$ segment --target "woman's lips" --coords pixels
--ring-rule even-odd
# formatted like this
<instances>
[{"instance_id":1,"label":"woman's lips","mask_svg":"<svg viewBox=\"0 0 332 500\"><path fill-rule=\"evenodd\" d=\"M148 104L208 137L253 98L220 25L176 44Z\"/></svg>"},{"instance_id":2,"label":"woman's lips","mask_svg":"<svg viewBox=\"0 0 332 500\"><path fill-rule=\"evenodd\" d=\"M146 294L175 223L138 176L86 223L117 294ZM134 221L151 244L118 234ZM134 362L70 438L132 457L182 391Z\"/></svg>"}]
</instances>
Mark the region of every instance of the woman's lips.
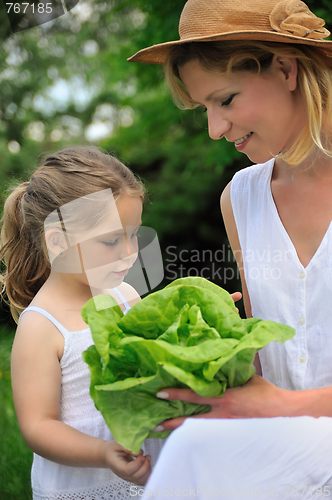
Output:
<instances>
[{"instance_id":1,"label":"woman's lips","mask_svg":"<svg viewBox=\"0 0 332 500\"><path fill-rule=\"evenodd\" d=\"M240 151L241 150L245 148L251 137L252 133L252 132L250 133L238 140L234 142L236 149Z\"/></svg>"}]
</instances>

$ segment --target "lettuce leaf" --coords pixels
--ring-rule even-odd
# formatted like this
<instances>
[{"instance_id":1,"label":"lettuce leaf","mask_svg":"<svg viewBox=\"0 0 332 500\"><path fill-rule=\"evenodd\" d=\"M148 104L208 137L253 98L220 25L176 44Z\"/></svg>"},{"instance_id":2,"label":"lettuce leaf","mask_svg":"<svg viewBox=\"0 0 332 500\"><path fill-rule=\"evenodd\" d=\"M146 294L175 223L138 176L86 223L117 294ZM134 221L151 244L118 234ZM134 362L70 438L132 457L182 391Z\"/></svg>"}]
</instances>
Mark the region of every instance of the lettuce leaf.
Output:
<instances>
[{"instance_id":1,"label":"lettuce leaf","mask_svg":"<svg viewBox=\"0 0 332 500\"><path fill-rule=\"evenodd\" d=\"M91 375L91 395L116 440L124 447L138 453L146 437L167 437L167 431L157 433L152 430L163 420L207 412L211 407L179 401L160 400L154 395L165 387L189 387L201 396L210 397L222 396L227 388L245 384L255 373L253 362L256 352L272 341L284 342L294 336L295 331L288 326L255 318L241 319L229 293L211 282L200 277L189 277L176 280L162 290L151 294L138 303L124 316L115 299L106 295L97 296L86 303L82 310L82 317L91 328L94 344L82 354L89 367Z\"/></svg>"}]
</instances>

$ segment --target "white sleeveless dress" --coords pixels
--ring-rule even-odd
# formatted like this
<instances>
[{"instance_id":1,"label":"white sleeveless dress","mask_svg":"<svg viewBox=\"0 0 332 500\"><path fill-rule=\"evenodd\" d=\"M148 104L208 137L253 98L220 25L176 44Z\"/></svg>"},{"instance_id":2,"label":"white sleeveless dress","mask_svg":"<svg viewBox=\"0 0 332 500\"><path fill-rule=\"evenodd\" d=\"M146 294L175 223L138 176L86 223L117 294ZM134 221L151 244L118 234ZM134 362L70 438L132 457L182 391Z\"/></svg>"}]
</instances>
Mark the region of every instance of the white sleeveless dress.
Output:
<instances>
[{"instance_id":1,"label":"white sleeveless dress","mask_svg":"<svg viewBox=\"0 0 332 500\"><path fill-rule=\"evenodd\" d=\"M70 332L45 310L34 306L29 306L22 312L35 311L47 317L58 329L64 338L64 352L60 362L62 375L60 409L60 419L65 423L86 434L106 440L114 440L101 414L96 408L89 393L90 383L90 374L88 366L82 359L82 352L93 344L90 328L79 331ZM31 480L33 495L33 500L127 500L132 498L133 484L123 480L113 473L110 469L70 467L50 461L34 453L34 457L31 474ZM160 439L147 439L142 447L145 452L151 455L153 465L155 464L164 441ZM119 296L127 311L130 307L117 289L113 289Z\"/></svg>"},{"instance_id":2,"label":"white sleeveless dress","mask_svg":"<svg viewBox=\"0 0 332 500\"><path fill-rule=\"evenodd\" d=\"M189 496L201 500L226 497L257 498L269 500L273 497L286 500L295 499L332 498L332 417L287 417L236 419L189 419L170 435L147 484L143 498L174 496ZM231 201L243 256L245 276L254 317L285 323L297 329L295 337L282 344L273 341L259 352L264 378L284 389L297 390L332 386L332 329L331 325L332 297L332 230L330 225L316 253L305 269L300 262L294 247L279 217L272 195L270 184L274 160L267 163L251 166L238 172L233 178L231 186ZM182 454L186 458L179 463L176 458Z\"/></svg>"},{"instance_id":3,"label":"white sleeveless dress","mask_svg":"<svg viewBox=\"0 0 332 500\"><path fill-rule=\"evenodd\" d=\"M231 201L243 256L245 278L250 298L253 316L286 324L296 329L296 336L284 344L272 342L259 352L263 377L279 387L291 390L300 390L332 386L332 337L331 322L332 300L332 229L330 225L319 247L307 267L303 266L299 260L295 249L280 219L271 191L271 179L274 159L266 163L248 167L235 174L231 186Z\"/></svg>"}]
</instances>

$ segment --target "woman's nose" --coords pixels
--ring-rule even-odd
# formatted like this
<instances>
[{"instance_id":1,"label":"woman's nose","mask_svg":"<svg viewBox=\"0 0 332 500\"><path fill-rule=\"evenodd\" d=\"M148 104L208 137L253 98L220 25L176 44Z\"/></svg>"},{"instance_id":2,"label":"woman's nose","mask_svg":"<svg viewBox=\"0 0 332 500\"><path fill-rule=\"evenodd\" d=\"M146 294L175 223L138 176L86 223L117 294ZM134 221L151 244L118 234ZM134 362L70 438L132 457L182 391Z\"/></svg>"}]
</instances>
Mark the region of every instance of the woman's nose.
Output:
<instances>
[{"instance_id":1,"label":"woman's nose","mask_svg":"<svg viewBox=\"0 0 332 500\"><path fill-rule=\"evenodd\" d=\"M210 114L208 111L208 120L209 136L214 140L218 140L222 138L230 129L231 125L230 121L225 118L221 113L211 112Z\"/></svg>"}]
</instances>

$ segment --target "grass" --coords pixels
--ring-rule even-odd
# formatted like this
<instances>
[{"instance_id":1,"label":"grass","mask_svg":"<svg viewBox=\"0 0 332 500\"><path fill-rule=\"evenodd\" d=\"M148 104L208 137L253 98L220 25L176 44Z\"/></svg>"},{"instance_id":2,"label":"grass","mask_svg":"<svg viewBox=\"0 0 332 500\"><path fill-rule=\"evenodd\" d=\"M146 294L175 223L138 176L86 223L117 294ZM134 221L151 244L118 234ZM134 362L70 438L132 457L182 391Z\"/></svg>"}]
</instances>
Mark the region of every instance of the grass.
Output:
<instances>
[{"instance_id":1,"label":"grass","mask_svg":"<svg viewBox=\"0 0 332 500\"><path fill-rule=\"evenodd\" d=\"M32 461L32 453L25 443L19 429L15 413L12 396L10 374L10 355L14 334L12 330L7 327L0 326L0 437L0 500L31 500L30 473Z\"/></svg>"}]
</instances>

